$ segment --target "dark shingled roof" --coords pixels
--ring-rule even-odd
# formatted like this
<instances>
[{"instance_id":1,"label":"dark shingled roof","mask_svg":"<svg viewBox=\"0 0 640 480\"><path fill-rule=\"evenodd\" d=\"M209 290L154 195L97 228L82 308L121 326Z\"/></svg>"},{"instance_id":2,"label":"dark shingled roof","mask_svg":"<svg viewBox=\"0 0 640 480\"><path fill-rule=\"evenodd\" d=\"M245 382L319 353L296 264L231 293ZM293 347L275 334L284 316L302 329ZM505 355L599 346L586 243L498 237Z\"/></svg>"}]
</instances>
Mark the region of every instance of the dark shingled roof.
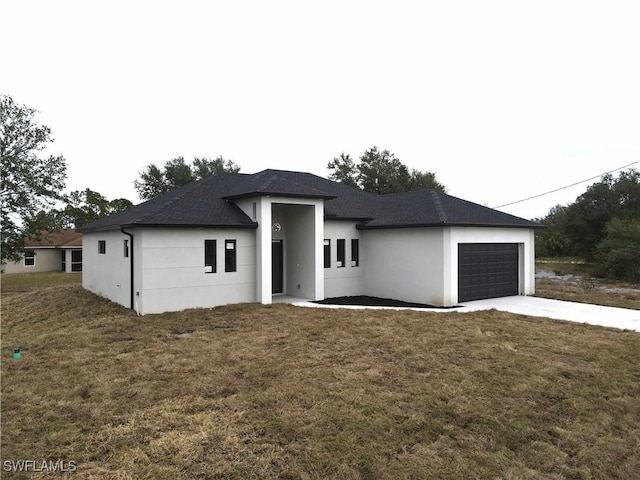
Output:
<instances>
[{"instance_id":1,"label":"dark shingled roof","mask_svg":"<svg viewBox=\"0 0 640 480\"><path fill-rule=\"evenodd\" d=\"M252 220L233 202L237 199L267 195L276 196L323 199L325 218L358 220L360 229L432 226L471 226L538 227L536 223L432 190L426 190L386 195L376 195L307 173L276 170L265 170L255 174L223 174L209 177L177 189L124 211L96 221L79 230L86 232L136 226L203 226L256 228L258 224Z\"/></svg>"}]
</instances>

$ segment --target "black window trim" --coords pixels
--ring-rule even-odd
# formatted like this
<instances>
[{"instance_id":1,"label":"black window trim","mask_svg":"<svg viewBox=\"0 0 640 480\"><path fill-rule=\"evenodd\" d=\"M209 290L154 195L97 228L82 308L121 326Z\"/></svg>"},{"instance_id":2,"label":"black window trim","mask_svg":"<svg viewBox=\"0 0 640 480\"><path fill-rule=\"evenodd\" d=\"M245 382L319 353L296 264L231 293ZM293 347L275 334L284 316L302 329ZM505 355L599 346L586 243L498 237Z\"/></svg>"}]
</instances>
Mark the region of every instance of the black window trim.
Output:
<instances>
[{"instance_id":1,"label":"black window trim","mask_svg":"<svg viewBox=\"0 0 640 480\"><path fill-rule=\"evenodd\" d=\"M217 273L217 240L213 239L204 239L204 259L205 273ZM207 267L211 267L210 271ZM210 249L210 251L207 250Z\"/></svg>"},{"instance_id":2,"label":"black window trim","mask_svg":"<svg viewBox=\"0 0 640 480\"><path fill-rule=\"evenodd\" d=\"M323 242L324 264L324 269L331 268L331 240L329 239L324 239Z\"/></svg>"},{"instance_id":3,"label":"black window trim","mask_svg":"<svg viewBox=\"0 0 640 480\"><path fill-rule=\"evenodd\" d=\"M225 273L232 273L237 271L237 241L234 239L225 239ZM233 248L229 248L230 245Z\"/></svg>"},{"instance_id":4,"label":"black window trim","mask_svg":"<svg viewBox=\"0 0 640 480\"><path fill-rule=\"evenodd\" d=\"M337 239L336 243L337 253L336 255L337 265L338 268L342 268L346 267L346 239Z\"/></svg>"}]
</instances>

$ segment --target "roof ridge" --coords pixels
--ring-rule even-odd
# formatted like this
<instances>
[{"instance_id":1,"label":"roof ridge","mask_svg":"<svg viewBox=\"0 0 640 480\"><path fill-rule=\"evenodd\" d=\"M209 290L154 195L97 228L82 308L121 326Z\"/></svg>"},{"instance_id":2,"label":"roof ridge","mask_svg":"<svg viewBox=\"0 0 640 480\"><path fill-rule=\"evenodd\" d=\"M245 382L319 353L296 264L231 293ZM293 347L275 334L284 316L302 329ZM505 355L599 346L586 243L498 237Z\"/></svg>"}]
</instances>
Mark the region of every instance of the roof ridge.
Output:
<instances>
[{"instance_id":1,"label":"roof ridge","mask_svg":"<svg viewBox=\"0 0 640 480\"><path fill-rule=\"evenodd\" d=\"M448 223L448 219L441 202L438 193L435 189L429 190L429 191L434 202L435 209L438 216L444 225Z\"/></svg>"}]
</instances>

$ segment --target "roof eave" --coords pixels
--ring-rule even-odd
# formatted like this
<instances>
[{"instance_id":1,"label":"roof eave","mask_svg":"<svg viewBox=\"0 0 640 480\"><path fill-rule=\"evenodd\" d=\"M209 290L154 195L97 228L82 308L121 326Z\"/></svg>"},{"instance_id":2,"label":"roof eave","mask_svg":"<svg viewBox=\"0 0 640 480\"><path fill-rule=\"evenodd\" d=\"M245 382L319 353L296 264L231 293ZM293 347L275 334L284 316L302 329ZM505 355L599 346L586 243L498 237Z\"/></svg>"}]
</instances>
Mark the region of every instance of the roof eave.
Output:
<instances>
[{"instance_id":1,"label":"roof eave","mask_svg":"<svg viewBox=\"0 0 640 480\"><path fill-rule=\"evenodd\" d=\"M528 225L500 224L466 223L448 223L438 222L436 223L423 223L401 224L393 224L373 225L361 224L357 225L357 229L363 230L384 229L409 228L425 228L448 227L481 227L504 228L522 228L527 229L534 228L546 228L545 226L536 224Z\"/></svg>"},{"instance_id":2,"label":"roof eave","mask_svg":"<svg viewBox=\"0 0 640 480\"><path fill-rule=\"evenodd\" d=\"M119 230L122 228L219 228L223 229L236 228L256 229L259 225L255 222L243 224L232 223L226 224L203 224L199 223L195 224L183 223L138 223L134 222L132 223L118 224L82 230L83 233L92 233Z\"/></svg>"}]
</instances>

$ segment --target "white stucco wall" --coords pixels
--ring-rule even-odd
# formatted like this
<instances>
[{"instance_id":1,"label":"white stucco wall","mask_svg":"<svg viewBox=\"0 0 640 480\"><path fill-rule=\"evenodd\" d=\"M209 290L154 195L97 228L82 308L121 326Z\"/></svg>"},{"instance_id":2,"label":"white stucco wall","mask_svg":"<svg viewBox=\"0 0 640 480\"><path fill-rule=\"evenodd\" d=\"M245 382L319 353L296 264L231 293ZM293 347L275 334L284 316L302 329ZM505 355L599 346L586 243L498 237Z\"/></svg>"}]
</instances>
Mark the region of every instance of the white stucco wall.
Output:
<instances>
[{"instance_id":1,"label":"white stucco wall","mask_svg":"<svg viewBox=\"0 0 640 480\"><path fill-rule=\"evenodd\" d=\"M364 274L364 293L367 295L413 302L441 305L444 292L443 278L444 274L444 237L442 228L406 228L402 229L364 230L364 253L367 261L363 262Z\"/></svg>"},{"instance_id":2,"label":"white stucco wall","mask_svg":"<svg viewBox=\"0 0 640 480\"><path fill-rule=\"evenodd\" d=\"M107 298L128 308L130 307L130 279L129 258L124 257L124 240L129 238L119 231L109 231L106 232L83 233L83 287L92 292ZM100 254L98 250L98 243L101 239L106 242L106 254Z\"/></svg>"},{"instance_id":3,"label":"white stucco wall","mask_svg":"<svg viewBox=\"0 0 640 480\"><path fill-rule=\"evenodd\" d=\"M315 300L324 299L324 273L322 269L322 241L324 228L323 221L323 201L319 199L262 196L239 200L237 204L248 216L258 222L258 227L255 231L256 243L256 301L263 303L272 303L272 271L271 244L273 239L284 240L284 294ZM280 231L274 231L273 227L276 222L280 225Z\"/></svg>"},{"instance_id":4,"label":"white stucco wall","mask_svg":"<svg viewBox=\"0 0 640 480\"><path fill-rule=\"evenodd\" d=\"M350 221L340 221L324 220L324 239L330 239L331 257L331 268L324 268L325 298L362 295L364 290L364 267L368 258L364 252L362 232L356 229L356 222ZM345 239L345 264L342 268L337 266L337 239ZM351 239L359 239L359 266L352 266Z\"/></svg>"},{"instance_id":5,"label":"white stucco wall","mask_svg":"<svg viewBox=\"0 0 640 480\"><path fill-rule=\"evenodd\" d=\"M516 243L520 245L519 273L519 295L531 295L535 293L535 233L534 229L517 228L473 227L449 227L449 248L450 256L447 260L451 266L448 270L452 273L449 281L445 283L446 291L450 296L444 297L452 306L458 302L458 244L463 243Z\"/></svg>"},{"instance_id":6,"label":"white stucco wall","mask_svg":"<svg viewBox=\"0 0 640 480\"><path fill-rule=\"evenodd\" d=\"M147 228L142 231L141 239L136 241L140 246L141 251L137 258L142 262L141 273L141 283L135 290L141 313L155 313L167 311L177 311L190 308L203 308L232 303L256 302L256 254L255 229L171 228ZM206 273L204 263L204 240L216 240L216 259L217 267L215 273ZM225 240L236 240L237 267L235 272L225 272Z\"/></svg>"},{"instance_id":7,"label":"white stucco wall","mask_svg":"<svg viewBox=\"0 0 640 480\"><path fill-rule=\"evenodd\" d=\"M365 274L364 293L368 295L442 306L456 305L458 301L458 244L463 243L516 243L520 245L520 294L527 295L535 293L535 237L533 229L481 227L435 227L427 228L365 230L363 246L367 261L363 265Z\"/></svg>"}]
</instances>

